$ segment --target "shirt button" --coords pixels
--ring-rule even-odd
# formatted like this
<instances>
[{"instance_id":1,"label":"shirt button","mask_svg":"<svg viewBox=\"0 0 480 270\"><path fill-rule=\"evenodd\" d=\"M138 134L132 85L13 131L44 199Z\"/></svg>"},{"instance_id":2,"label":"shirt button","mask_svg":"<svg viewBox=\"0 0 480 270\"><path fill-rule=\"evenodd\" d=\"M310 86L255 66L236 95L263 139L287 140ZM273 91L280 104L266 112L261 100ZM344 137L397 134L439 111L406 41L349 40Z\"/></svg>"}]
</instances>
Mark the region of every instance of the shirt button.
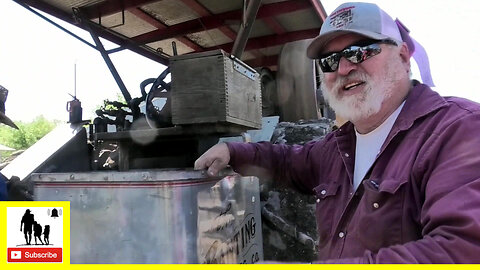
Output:
<instances>
[{"instance_id":1,"label":"shirt button","mask_svg":"<svg viewBox=\"0 0 480 270\"><path fill-rule=\"evenodd\" d=\"M319 203L320 201L320 199L317 199L316 202Z\"/></svg>"},{"instance_id":2,"label":"shirt button","mask_svg":"<svg viewBox=\"0 0 480 270\"><path fill-rule=\"evenodd\" d=\"M345 235L345 233L343 232L341 232L338 234L339 238L343 238Z\"/></svg>"},{"instance_id":3,"label":"shirt button","mask_svg":"<svg viewBox=\"0 0 480 270\"><path fill-rule=\"evenodd\" d=\"M345 153L345 157L347 157L348 159L349 155L348 153L347 153Z\"/></svg>"},{"instance_id":4,"label":"shirt button","mask_svg":"<svg viewBox=\"0 0 480 270\"><path fill-rule=\"evenodd\" d=\"M379 209L379 205L376 201L374 204L373 202L373 207L377 209L378 207Z\"/></svg>"},{"instance_id":5,"label":"shirt button","mask_svg":"<svg viewBox=\"0 0 480 270\"><path fill-rule=\"evenodd\" d=\"M326 193L326 190L321 190L320 194L321 193L323 195L327 194Z\"/></svg>"}]
</instances>

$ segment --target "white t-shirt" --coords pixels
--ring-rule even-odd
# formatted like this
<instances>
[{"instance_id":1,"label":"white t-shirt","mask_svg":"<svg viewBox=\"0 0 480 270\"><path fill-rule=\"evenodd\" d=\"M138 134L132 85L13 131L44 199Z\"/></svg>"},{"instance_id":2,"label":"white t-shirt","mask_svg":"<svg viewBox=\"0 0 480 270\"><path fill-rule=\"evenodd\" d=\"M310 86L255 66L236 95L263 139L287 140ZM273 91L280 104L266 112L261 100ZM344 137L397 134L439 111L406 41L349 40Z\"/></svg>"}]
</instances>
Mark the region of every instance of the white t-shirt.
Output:
<instances>
[{"instance_id":1,"label":"white t-shirt","mask_svg":"<svg viewBox=\"0 0 480 270\"><path fill-rule=\"evenodd\" d=\"M383 123L374 130L366 134L360 134L355 129L356 135L356 145L354 175L354 179L353 184L354 190L356 190L374 162L376 158L379 153L381 148L399 114L404 105L404 101Z\"/></svg>"}]
</instances>

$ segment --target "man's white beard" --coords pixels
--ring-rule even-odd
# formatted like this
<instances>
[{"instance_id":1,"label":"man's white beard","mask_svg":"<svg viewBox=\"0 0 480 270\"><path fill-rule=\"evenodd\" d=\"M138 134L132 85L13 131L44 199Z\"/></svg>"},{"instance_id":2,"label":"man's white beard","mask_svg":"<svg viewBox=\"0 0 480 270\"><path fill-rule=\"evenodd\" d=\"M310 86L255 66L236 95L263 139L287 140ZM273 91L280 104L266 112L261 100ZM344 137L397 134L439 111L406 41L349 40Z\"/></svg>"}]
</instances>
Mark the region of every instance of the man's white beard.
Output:
<instances>
[{"instance_id":1,"label":"man's white beard","mask_svg":"<svg viewBox=\"0 0 480 270\"><path fill-rule=\"evenodd\" d=\"M365 119L379 112L384 101L391 97L396 83L400 78L399 73L401 70L396 69L394 64L391 63L385 67L382 75L378 76L378 80L376 81L371 77L365 73L355 72L345 77L339 78L335 84L331 89L327 89L326 85L322 82L321 87L322 93L325 99L336 114L346 120L353 122L361 119ZM348 96L339 96L338 94L345 90L339 89L349 81L363 81L365 82L363 91L357 94Z\"/></svg>"}]
</instances>

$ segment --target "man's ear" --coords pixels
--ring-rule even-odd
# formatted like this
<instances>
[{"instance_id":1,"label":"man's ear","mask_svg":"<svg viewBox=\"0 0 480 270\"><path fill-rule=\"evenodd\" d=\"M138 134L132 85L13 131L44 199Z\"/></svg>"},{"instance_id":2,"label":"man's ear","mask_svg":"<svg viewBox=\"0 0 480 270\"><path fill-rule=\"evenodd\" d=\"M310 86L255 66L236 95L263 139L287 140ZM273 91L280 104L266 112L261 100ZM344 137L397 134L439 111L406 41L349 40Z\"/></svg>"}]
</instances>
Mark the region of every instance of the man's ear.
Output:
<instances>
[{"instance_id":1,"label":"man's ear","mask_svg":"<svg viewBox=\"0 0 480 270\"><path fill-rule=\"evenodd\" d=\"M406 43L404 41L401 45L400 52L400 57L408 73L410 70L410 62L411 54Z\"/></svg>"}]
</instances>

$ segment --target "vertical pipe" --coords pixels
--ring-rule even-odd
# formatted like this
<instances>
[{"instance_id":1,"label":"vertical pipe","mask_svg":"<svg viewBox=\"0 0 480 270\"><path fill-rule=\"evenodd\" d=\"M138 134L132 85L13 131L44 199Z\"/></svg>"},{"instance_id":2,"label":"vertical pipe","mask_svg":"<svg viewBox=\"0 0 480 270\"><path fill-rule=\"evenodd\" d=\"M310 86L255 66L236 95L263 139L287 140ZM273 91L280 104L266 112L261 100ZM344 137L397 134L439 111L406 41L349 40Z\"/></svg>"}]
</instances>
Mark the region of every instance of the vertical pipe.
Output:
<instances>
[{"instance_id":1,"label":"vertical pipe","mask_svg":"<svg viewBox=\"0 0 480 270\"><path fill-rule=\"evenodd\" d=\"M237 34L231 53L236 57L240 59L246 46L250 33L258 11L262 1L260 0L251 0L248 5L244 18L245 18Z\"/></svg>"},{"instance_id":2,"label":"vertical pipe","mask_svg":"<svg viewBox=\"0 0 480 270\"><path fill-rule=\"evenodd\" d=\"M91 22L83 17L80 10L77 8L73 8L74 15L79 22L83 25L85 30L89 32L96 45L95 48L99 51L108 67L115 80L121 91L127 103L127 104L132 100L131 96L121 78L113 63L110 58L108 53L105 49L96 32L91 28Z\"/></svg>"},{"instance_id":3,"label":"vertical pipe","mask_svg":"<svg viewBox=\"0 0 480 270\"><path fill-rule=\"evenodd\" d=\"M74 67L74 98L76 98L76 84L77 86L76 79L76 62L75 60Z\"/></svg>"}]
</instances>

